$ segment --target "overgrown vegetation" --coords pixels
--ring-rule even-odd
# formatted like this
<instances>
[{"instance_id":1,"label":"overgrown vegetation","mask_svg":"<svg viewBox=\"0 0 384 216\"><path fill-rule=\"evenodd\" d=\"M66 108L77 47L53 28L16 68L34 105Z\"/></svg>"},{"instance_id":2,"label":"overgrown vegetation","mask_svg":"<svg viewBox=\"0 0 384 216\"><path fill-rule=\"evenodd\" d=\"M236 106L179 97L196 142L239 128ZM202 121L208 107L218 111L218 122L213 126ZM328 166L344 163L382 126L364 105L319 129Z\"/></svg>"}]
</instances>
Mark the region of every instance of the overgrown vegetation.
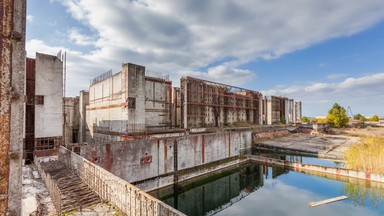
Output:
<instances>
[{"instance_id":1,"label":"overgrown vegetation","mask_svg":"<svg viewBox=\"0 0 384 216\"><path fill-rule=\"evenodd\" d=\"M346 162L345 166L350 169L367 171L384 174L384 138L370 137L366 137L362 139L361 143L353 145L346 151L345 158Z\"/></svg>"},{"instance_id":2,"label":"overgrown vegetation","mask_svg":"<svg viewBox=\"0 0 384 216\"><path fill-rule=\"evenodd\" d=\"M310 121L309 117L303 116L302 118L302 122L305 123L311 122Z\"/></svg>"},{"instance_id":3,"label":"overgrown vegetation","mask_svg":"<svg viewBox=\"0 0 384 216\"><path fill-rule=\"evenodd\" d=\"M363 122L367 120L364 116L359 113L360 114L355 115L353 118L354 120L358 120Z\"/></svg>"},{"instance_id":4,"label":"overgrown vegetation","mask_svg":"<svg viewBox=\"0 0 384 216\"><path fill-rule=\"evenodd\" d=\"M334 103L332 107L328 112L328 114L326 118L326 122L331 124L333 126L339 128L345 127L349 121L349 119L347 115L346 116L346 111L344 107L341 107L338 103Z\"/></svg>"},{"instance_id":5,"label":"overgrown vegetation","mask_svg":"<svg viewBox=\"0 0 384 216\"><path fill-rule=\"evenodd\" d=\"M376 115L375 115L369 120L372 122L378 122L379 121L379 117Z\"/></svg>"}]
</instances>

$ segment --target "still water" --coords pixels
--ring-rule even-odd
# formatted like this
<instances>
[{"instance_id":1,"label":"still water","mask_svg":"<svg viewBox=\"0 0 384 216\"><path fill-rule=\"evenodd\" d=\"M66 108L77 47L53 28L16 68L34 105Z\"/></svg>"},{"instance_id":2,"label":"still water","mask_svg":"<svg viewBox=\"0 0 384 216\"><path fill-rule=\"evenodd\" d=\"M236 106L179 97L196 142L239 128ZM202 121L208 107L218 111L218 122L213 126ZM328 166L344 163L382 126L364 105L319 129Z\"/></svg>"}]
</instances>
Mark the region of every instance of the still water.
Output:
<instances>
[{"instance_id":1,"label":"still water","mask_svg":"<svg viewBox=\"0 0 384 216\"><path fill-rule=\"evenodd\" d=\"M313 216L320 215L348 215L352 216L371 215L384 215L384 184L368 184L357 180L352 183L344 182L310 175L293 171L280 167L269 167L255 163L249 163L230 170L185 184L161 189L150 193L154 196L188 215L293 215L298 216L309 215ZM308 203L335 197L343 195L347 195L349 199L312 208L308 206Z\"/></svg>"}]
</instances>

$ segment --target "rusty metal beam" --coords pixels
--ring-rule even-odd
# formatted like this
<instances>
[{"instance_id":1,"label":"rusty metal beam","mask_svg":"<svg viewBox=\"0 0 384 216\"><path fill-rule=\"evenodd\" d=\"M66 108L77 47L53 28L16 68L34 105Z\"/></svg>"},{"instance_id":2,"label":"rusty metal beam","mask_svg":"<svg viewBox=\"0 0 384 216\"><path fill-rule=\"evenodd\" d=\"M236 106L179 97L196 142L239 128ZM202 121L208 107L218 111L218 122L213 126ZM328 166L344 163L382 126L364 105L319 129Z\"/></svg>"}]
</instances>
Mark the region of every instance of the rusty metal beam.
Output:
<instances>
[{"instance_id":1,"label":"rusty metal beam","mask_svg":"<svg viewBox=\"0 0 384 216\"><path fill-rule=\"evenodd\" d=\"M0 184L0 215L21 215L21 192L22 152L24 109L24 100L25 56L25 32L26 0L0 0L0 96Z\"/></svg>"}]
</instances>

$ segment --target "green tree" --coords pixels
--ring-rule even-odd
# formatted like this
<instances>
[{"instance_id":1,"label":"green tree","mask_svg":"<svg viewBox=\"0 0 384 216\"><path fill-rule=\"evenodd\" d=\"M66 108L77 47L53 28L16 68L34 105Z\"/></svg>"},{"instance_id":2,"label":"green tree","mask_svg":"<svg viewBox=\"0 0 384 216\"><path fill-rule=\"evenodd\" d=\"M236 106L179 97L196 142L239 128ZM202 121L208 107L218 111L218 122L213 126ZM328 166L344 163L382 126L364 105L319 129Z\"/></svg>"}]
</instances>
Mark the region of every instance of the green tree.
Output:
<instances>
[{"instance_id":1,"label":"green tree","mask_svg":"<svg viewBox=\"0 0 384 216\"><path fill-rule=\"evenodd\" d=\"M338 103L334 103L332 107L328 112L328 114L326 118L326 122L331 124L333 126L338 128L343 127L345 127L349 121L349 118L347 117L345 108L340 106Z\"/></svg>"},{"instance_id":2,"label":"green tree","mask_svg":"<svg viewBox=\"0 0 384 216\"><path fill-rule=\"evenodd\" d=\"M378 122L379 121L379 117L376 115L375 115L369 120L372 122Z\"/></svg>"},{"instance_id":3,"label":"green tree","mask_svg":"<svg viewBox=\"0 0 384 216\"><path fill-rule=\"evenodd\" d=\"M362 115L360 113L358 114L353 117L355 120L359 120L364 122L365 120L366 122L366 118Z\"/></svg>"},{"instance_id":4,"label":"green tree","mask_svg":"<svg viewBox=\"0 0 384 216\"><path fill-rule=\"evenodd\" d=\"M302 118L302 122L305 123L311 122L310 121L310 119L308 117L304 116Z\"/></svg>"}]
</instances>

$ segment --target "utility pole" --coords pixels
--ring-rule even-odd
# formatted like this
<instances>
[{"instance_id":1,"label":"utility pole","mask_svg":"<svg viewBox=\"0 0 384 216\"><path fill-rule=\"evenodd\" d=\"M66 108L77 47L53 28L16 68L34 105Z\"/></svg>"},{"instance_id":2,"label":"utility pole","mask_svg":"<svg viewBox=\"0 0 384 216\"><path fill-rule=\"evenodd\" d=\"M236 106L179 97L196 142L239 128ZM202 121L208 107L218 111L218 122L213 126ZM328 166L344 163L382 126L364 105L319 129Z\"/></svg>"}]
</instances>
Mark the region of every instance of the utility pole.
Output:
<instances>
[{"instance_id":1,"label":"utility pole","mask_svg":"<svg viewBox=\"0 0 384 216\"><path fill-rule=\"evenodd\" d=\"M24 111L25 54L26 0L0 0L0 96L0 215L21 215L22 184L22 161L23 139Z\"/></svg>"}]
</instances>

